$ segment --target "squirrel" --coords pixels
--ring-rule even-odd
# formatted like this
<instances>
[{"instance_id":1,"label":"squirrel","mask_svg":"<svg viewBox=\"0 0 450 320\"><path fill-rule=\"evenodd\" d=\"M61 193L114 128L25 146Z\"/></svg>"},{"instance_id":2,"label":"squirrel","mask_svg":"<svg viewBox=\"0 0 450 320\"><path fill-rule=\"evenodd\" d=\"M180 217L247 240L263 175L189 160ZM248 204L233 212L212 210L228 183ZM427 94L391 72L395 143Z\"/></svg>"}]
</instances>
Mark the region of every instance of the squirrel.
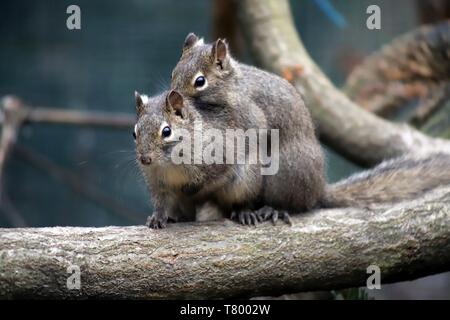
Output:
<instances>
[{"instance_id":1,"label":"squirrel","mask_svg":"<svg viewBox=\"0 0 450 320\"><path fill-rule=\"evenodd\" d=\"M331 185L325 184L324 158L310 114L297 90L286 80L276 75L236 61L230 54L227 43L222 38L208 45L191 32L185 39L180 59L172 73L171 90L155 97L150 98L136 94L138 121L135 127L136 147L139 163L150 191L155 211L148 221L148 226L152 228L163 228L169 220L209 220L227 217L246 225L255 225L259 222L270 220L275 223L279 218L290 224L289 213L307 211L317 208L346 207L366 207L372 204L405 200L438 186L450 182L450 154L438 153L424 156L407 155L384 162L372 169ZM261 175L259 164L174 164L168 155L179 141L173 138L173 131L184 129L191 133L195 133L194 121L201 121L204 127L227 129L277 129L279 133L279 171L272 175Z\"/></svg>"}]
</instances>

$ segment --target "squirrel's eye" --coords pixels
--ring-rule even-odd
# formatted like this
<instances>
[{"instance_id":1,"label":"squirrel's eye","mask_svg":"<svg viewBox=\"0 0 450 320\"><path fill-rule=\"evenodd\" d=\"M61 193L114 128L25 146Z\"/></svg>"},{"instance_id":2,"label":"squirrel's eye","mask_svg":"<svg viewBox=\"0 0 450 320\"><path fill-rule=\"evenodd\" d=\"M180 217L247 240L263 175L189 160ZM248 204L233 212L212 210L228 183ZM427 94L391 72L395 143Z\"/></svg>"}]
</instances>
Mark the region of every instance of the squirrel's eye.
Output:
<instances>
[{"instance_id":1,"label":"squirrel's eye","mask_svg":"<svg viewBox=\"0 0 450 320\"><path fill-rule=\"evenodd\" d=\"M171 128L169 126L165 126L162 131L162 133L161 133L164 138L165 136L165 138L170 136L171 134Z\"/></svg>"},{"instance_id":2,"label":"squirrel's eye","mask_svg":"<svg viewBox=\"0 0 450 320\"><path fill-rule=\"evenodd\" d=\"M195 79L194 86L197 88L199 88L203 87L206 83L206 78L203 76L199 76Z\"/></svg>"},{"instance_id":3,"label":"squirrel's eye","mask_svg":"<svg viewBox=\"0 0 450 320\"><path fill-rule=\"evenodd\" d=\"M133 137L136 141L137 135L136 130L137 132L137 126L135 125L133 132Z\"/></svg>"}]
</instances>

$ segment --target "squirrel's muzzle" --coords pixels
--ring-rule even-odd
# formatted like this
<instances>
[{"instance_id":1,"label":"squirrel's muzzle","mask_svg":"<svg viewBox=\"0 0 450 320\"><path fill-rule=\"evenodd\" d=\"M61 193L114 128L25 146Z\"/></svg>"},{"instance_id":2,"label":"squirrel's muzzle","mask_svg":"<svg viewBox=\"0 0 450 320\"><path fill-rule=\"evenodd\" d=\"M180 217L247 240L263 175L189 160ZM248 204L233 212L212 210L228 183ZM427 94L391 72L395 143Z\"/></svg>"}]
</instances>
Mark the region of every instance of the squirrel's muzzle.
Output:
<instances>
[{"instance_id":1,"label":"squirrel's muzzle","mask_svg":"<svg viewBox=\"0 0 450 320\"><path fill-rule=\"evenodd\" d=\"M151 157L146 155L140 155L140 162L144 165L150 165L152 161Z\"/></svg>"}]
</instances>

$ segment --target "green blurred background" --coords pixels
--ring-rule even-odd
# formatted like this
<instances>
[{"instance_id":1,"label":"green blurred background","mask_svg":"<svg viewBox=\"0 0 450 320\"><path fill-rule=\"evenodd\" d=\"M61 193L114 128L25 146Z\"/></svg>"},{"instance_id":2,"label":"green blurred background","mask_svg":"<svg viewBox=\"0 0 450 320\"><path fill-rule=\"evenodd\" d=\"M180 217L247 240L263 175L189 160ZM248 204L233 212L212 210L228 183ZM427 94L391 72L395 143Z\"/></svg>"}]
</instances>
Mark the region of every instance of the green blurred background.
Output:
<instances>
[{"instance_id":1,"label":"green blurred background","mask_svg":"<svg viewBox=\"0 0 450 320\"><path fill-rule=\"evenodd\" d=\"M181 44L187 33L192 31L210 40L219 35L214 20L218 1L131 0L127 1L65 1L61 0L31 1L1 1L0 20L0 96L13 93L31 105L80 110L94 110L134 113L133 90L154 95L168 86L171 72L180 55ZM137 215L138 219L120 216L88 199L14 153L7 162L5 174L4 187L10 201L9 210L20 217L26 226L99 226L143 223L151 208L145 186L134 161L132 130L120 130L41 124L27 124L20 132L18 144L42 155L55 164L71 172L84 182L95 187ZM345 24L340 26L313 0L290 1L295 22L306 46L313 58L337 86L342 86L349 72L369 54L394 38L420 25L423 20L418 0L363 0L331 1L335 8L345 19ZM410 290L402 291L402 297L430 297L420 295L420 290L427 287L439 297L449 297L449 279L447 275L426 281ZM328 181L335 181L359 169L327 148ZM373 3L379 5L382 12L382 29L371 31L366 28L366 8ZM66 7L76 3L81 9L81 30L70 31L66 27ZM238 39L236 47L231 49L239 59L252 63L245 44ZM2 212L0 216L0 227L14 227L17 223ZM381 297L399 297L396 286Z\"/></svg>"}]
</instances>

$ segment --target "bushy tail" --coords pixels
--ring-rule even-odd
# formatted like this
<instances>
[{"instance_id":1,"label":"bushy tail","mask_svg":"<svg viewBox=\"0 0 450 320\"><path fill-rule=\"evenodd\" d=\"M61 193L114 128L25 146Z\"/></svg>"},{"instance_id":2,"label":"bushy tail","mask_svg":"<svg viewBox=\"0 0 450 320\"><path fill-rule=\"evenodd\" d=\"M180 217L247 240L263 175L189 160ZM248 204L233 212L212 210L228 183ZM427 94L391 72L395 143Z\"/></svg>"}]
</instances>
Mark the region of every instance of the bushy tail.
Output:
<instances>
[{"instance_id":1,"label":"bushy tail","mask_svg":"<svg viewBox=\"0 0 450 320\"><path fill-rule=\"evenodd\" d=\"M344 180L327 186L324 198L321 203L323 207L344 207L348 206L359 207L363 207L377 203L389 203L416 198L425 192L441 185L450 185L450 154L442 153L435 153L425 156L418 156L408 155L383 162L371 170L356 174Z\"/></svg>"}]
</instances>

